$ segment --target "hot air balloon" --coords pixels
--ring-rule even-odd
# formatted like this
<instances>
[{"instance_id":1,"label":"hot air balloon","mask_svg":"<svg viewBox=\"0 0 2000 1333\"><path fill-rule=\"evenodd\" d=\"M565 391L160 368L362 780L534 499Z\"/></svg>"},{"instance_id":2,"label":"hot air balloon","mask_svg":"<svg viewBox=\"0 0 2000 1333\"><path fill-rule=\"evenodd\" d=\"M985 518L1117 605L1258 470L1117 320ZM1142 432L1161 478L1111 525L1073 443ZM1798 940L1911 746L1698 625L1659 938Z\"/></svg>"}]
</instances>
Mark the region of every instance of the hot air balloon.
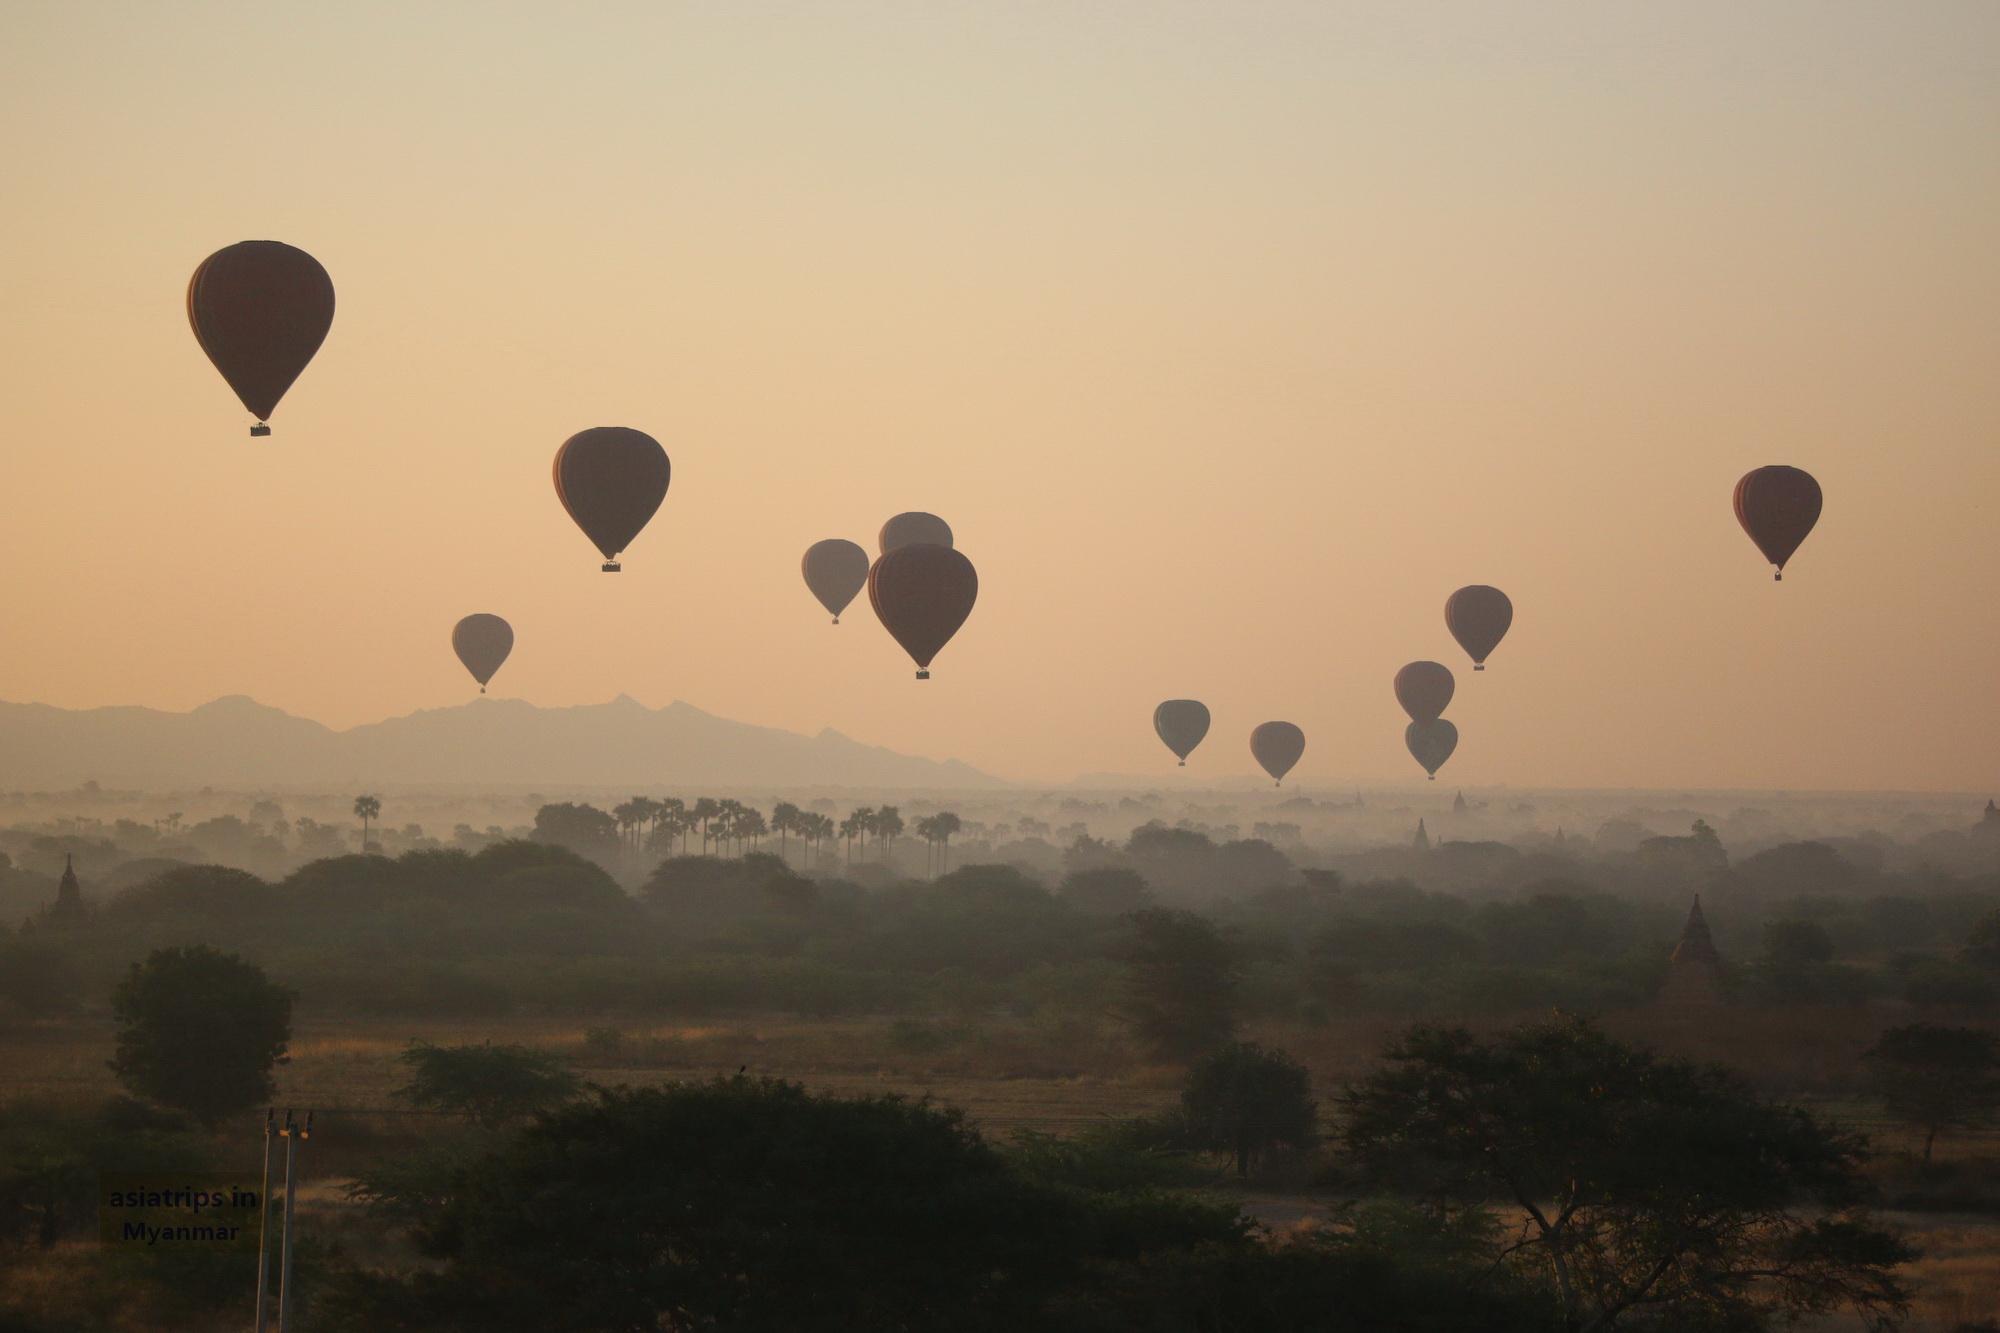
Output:
<instances>
[{"instance_id":1,"label":"hot air balloon","mask_svg":"<svg viewBox=\"0 0 2000 1333\"><path fill-rule=\"evenodd\" d=\"M1434 780L1435 773L1452 755L1458 742L1458 733L1454 724L1447 719L1438 718L1426 721L1412 721L1406 728L1406 744L1411 754Z\"/></svg>"},{"instance_id":2,"label":"hot air balloon","mask_svg":"<svg viewBox=\"0 0 2000 1333\"><path fill-rule=\"evenodd\" d=\"M325 269L305 251L276 241L244 241L215 252L198 266L187 289L188 317L200 346L257 422L250 435L269 436L268 420L280 400L314 356L329 331L335 304L334 288Z\"/></svg>"},{"instance_id":3,"label":"hot air balloon","mask_svg":"<svg viewBox=\"0 0 2000 1333\"><path fill-rule=\"evenodd\" d=\"M929 543L949 548L953 546L953 534L948 524L937 516L919 511L911 511L896 515L885 523L878 536L880 553L885 555L901 546L918 543Z\"/></svg>"},{"instance_id":4,"label":"hot air balloon","mask_svg":"<svg viewBox=\"0 0 2000 1333\"><path fill-rule=\"evenodd\" d=\"M452 631L452 647L462 663L480 685L482 695L493 676L509 656L514 642L514 633L509 623L499 616L485 613L475 613L460 620Z\"/></svg>"},{"instance_id":5,"label":"hot air balloon","mask_svg":"<svg viewBox=\"0 0 2000 1333\"><path fill-rule=\"evenodd\" d=\"M917 679L929 679L929 663L968 618L977 596L978 580L974 567L963 554L943 545L915 543L889 550L875 562L867 578L871 604L882 624L918 664Z\"/></svg>"},{"instance_id":6,"label":"hot air balloon","mask_svg":"<svg viewBox=\"0 0 2000 1333\"><path fill-rule=\"evenodd\" d=\"M1282 779L1297 763L1305 746L1304 731L1290 722L1272 721L1261 724L1252 731L1250 745L1253 756L1274 780L1274 785L1281 785Z\"/></svg>"},{"instance_id":7,"label":"hot air balloon","mask_svg":"<svg viewBox=\"0 0 2000 1333\"><path fill-rule=\"evenodd\" d=\"M1177 699L1163 702L1154 710L1153 723L1157 734L1184 766L1187 757L1201 742L1209 729L1211 720L1208 708L1196 700Z\"/></svg>"},{"instance_id":8,"label":"hot air balloon","mask_svg":"<svg viewBox=\"0 0 2000 1333\"><path fill-rule=\"evenodd\" d=\"M1484 585L1471 585L1457 590L1448 598L1445 609L1446 624L1452 635L1473 660L1475 671L1485 671L1484 661L1496 647L1512 625L1513 611L1511 600L1499 589Z\"/></svg>"},{"instance_id":9,"label":"hot air balloon","mask_svg":"<svg viewBox=\"0 0 2000 1333\"><path fill-rule=\"evenodd\" d=\"M814 544L806 552L802 562L802 572L808 588L833 617L832 624L839 625L839 615L868 582L870 562L862 546L843 539L828 539Z\"/></svg>"},{"instance_id":10,"label":"hot air balloon","mask_svg":"<svg viewBox=\"0 0 2000 1333\"><path fill-rule=\"evenodd\" d=\"M1441 664L1428 661L1407 663L1396 675L1394 685L1396 697L1413 721L1424 722L1438 718L1449 704L1455 689L1455 680L1450 670Z\"/></svg>"},{"instance_id":11,"label":"hot air balloon","mask_svg":"<svg viewBox=\"0 0 2000 1333\"><path fill-rule=\"evenodd\" d=\"M617 558L658 510L670 485L670 461L659 443L644 432L622 427L597 427L574 434L556 452L553 468L555 488L567 512L604 556L603 572L618 572L621 568Z\"/></svg>"},{"instance_id":12,"label":"hot air balloon","mask_svg":"<svg viewBox=\"0 0 2000 1333\"><path fill-rule=\"evenodd\" d=\"M1783 567L1814 527L1822 509L1822 491L1815 478L1803 470L1783 465L1770 465L1753 470L1740 479L1734 493L1734 509L1739 522L1763 554L1776 568L1773 580L1781 580Z\"/></svg>"}]
</instances>

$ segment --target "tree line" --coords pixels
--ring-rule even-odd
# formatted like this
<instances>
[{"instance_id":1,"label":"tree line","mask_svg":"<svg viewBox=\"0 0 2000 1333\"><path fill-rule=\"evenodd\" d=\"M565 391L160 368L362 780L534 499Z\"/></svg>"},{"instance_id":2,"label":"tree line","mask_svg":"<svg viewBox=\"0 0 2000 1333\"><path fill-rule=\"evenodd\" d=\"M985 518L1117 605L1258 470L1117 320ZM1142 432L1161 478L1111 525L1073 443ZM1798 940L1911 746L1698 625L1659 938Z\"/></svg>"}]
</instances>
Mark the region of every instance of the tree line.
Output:
<instances>
[{"instance_id":1,"label":"tree line","mask_svg":"<svg viewBox=\"0 0 2000 1333\"><path fill-rule=\"evenodd\" d=\"M761 850L767 838L777 838L779 858L788 860L791 840L799 841L808 867L826 865L828 849L838 840L847 866L872 855L886 863L892 861L896 842L910 831L924 841L928 852L927 873L938 874L948 869L949 841L964 827L960 816L949 811L918 818L911 828L897 806L859 807L840 819L787 802L776 802L769 815L732 798L663 799L635 796L606 812L586 803L558 803L541 806L535 817L534 837L590 856L607 857L615 851L624 857L690 855L698 844L699 855L721 854L738 857Z\"/></svg>"}]
</instances>

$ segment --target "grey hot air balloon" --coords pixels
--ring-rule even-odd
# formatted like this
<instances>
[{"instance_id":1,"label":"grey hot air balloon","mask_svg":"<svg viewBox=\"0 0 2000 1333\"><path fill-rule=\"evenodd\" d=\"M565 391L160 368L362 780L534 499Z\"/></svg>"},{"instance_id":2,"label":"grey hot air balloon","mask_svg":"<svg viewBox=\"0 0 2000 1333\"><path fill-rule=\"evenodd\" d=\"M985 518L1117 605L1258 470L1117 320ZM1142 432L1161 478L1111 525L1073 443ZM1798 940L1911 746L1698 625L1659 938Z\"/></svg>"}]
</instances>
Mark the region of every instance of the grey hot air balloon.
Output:
<instances>
[{"instance_id":1,"label":"grey hot air balloon","mask_svg":"<svg viewBox=\"0 0 2000 1333\"><path fill-rule=\"evenodd\" d=\"M878 536L879 553L885 555L901 546L919 543L926 543L951 548L954 543L952 530L944 520L927 512L911 511L896 515L885 523Z\"/></svg>"},{"instance_id":2,"label":"grey hot air balloon","mask_svg":"<svg viewBox=\"0 0 2000 1333\"><path fill-rule=\"evenodd\" d=\"M1177 757L1183 767L1189 754L1201 743L1210 727L1211 719L1208 708L1199 701L1187 699L1163 701L1156 709L1152 720L1158 736Z\"/></svg>"},{"instance_id":3,"label":"grey hot air balloon","mask_svg":"<svg viewBox=\"0 0 2000 1333\"><path fill-rule=\"evenodd\" d=\"M1283 721L1271 721L1260 725L1253 730L1250 741L1251 751L1259 763L1274 779L1274 785L1281 785L1282 779L1295 765L1304 752L1305 738L1302 729L1292 723Z\"/></svg>"},{"instance_id":4,"label":"grey hot air balloon","mask_svg":"<svg viewBox=\"0 0 2000 1333\"><path fill-rule=\"evenodd\" d=\"M1456 591L1448 598L1445 610L1446 624L1453 636L1473 660L1475 671L1485 671L1485 661L1510 628L1513 616L1512 601L1499 589L1484 585L1470 585Z\"/></svg>"},{"instance_id":5,"label":"grey hot air balloon","mask_svg":"<svg viewBox=\"0 0 2000 1333\"><path fill-rule=\"evenodd\" d=\"M514 633L509 623L499 616L486 613L476 613L459 620L452 633L452 646L462 663L480 685L482 694L486 692L486 686L508 658L514 643Z\"/></svg>"},{"instance_id":6,"label":"grey hot air balloon","mask_svg":"<svg viewBox=\"0 0 2000 1333\"><path fill-rule=\"evenodd\" d=\"M1441 664L1428 661L1411 662L1399 670L1394 681L1394 690L1398 700L1413 721L1422 722L1437 719L1449 704L1455 689L1455 680L1449 669Z\"/></svg>"},{"instance_id":7,"label":"grey hot air balloon","mask_svg":"<svg viewBox=\"0 0 2000 1333\"><path fill-rule=\"evenodd\" d=\"M841 612L866 585L871 563L862 546L843 539L828 539L814 544L806 552L802 562L802 572L809 590L832 615L832 623L838 625Z\"/></svg>"},{"instance_id":8,"label":"grey hot air balloon","mask_svg":"<svg viewBox=\"0 0 2000 1333\"><path fill-rule=\"evenodd\" d=\"M1454 724L1447 719L1438 718L1427 721L1414 721L1406 727L1406 745L1412 755L1434 780L1436 771L1452 756L1458 742L1458 733Z\"/></svg>"}]
</instances>

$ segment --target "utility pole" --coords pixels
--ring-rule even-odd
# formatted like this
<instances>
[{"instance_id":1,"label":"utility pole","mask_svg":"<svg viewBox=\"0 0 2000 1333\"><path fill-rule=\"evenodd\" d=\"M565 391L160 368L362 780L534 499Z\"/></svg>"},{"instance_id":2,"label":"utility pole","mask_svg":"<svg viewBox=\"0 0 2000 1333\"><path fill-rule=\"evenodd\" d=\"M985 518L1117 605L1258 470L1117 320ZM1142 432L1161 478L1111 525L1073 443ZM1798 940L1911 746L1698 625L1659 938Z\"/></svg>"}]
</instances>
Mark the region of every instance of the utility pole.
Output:
<instances>
[{"instance_id":1,"label":"utility pole","mask_svg":"<svg viewBox=\"0 0 2000 1333\"><path fill-rule=\"evenodd\" d=\"M263 1178L259 1206L259 1227L255 1317L255 1333L266 1333L268 1297L268 1238L271 1207L271 1178L274 1132L275 1108L268 1108L263 1134Z\"/></svg>"},{"instance_id":2,"label":"utility pole","mask_svg":"<svg viewBox=\"0 0 2000 1333\"><path fill-rule=\"evenodd\" d=\"M289 1109L282 1133L287 1140L285 1202L279 1296L279 1333L292 1333L291 1312L292 1306L295 1200L297 1184L297 1144L309 1135L313 1112L308 1109L304 1125L294 1129L292 1113Z\"/></svg>"}]
</instances>

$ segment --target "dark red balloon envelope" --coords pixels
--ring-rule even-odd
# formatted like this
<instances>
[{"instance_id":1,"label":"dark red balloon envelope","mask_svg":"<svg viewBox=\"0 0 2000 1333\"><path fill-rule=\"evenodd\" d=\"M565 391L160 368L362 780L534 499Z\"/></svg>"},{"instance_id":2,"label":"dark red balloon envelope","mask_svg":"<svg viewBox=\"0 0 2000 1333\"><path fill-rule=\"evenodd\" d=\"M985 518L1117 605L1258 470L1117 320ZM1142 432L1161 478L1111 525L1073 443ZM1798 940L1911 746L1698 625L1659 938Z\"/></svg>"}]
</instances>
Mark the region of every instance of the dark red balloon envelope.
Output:
<instances>
[{"instance_id":1,"label":"dark red balloon envelope","mask_svg":"<svg viewBox=\"0 0 2000 1333\"><path fill-rule=\"evenodd\" d=\"M1445 618L1449 631L1475 663L1474 671L1484 671L1484 661L1498 645L1511 626L1513 611L1511 600L1499 589L1484 585L1471 585L1455 591L1446 601Z\"/></svg>"},{"instance_id":2,"label":"dark red balloon envelope","mask_svg":"<svg viewBox=\"0 0 2000 1333\"><path fill-rule=\"evenodd\" d=\"M1297 764L1305 746L1305 737L1301 728L1286 721L1271 721L1260 725L1252 731L1250 745L1253 756L1265 770L1278 783Z\"/></svg>"},{"instance_id":3,"label":"dark red balloon envelope","mask_svg":"<svg viewBox=\"0 0 2000 1333\"><path fill-rule=\"evenodd\" d=\"M1414 722L1425 722L1437 719L1452 700L1455 689L1455 680L1450 670L1441 664L1428 661L1411 662L1400 669L1395 678L1394 688L1397 699Z\"/></svg>"},{"instance_id":4,"label":"dark red balloon envelope","mask_svg":"<svg viewBox=\"0 0 2000 1333\"><path fill-rule=\"evenodd\" d=\"M928 679L930 662L968 618L977 597L978 577L969 559L952 548L925 542L897 547L881 556L870 571L868 585L871 604L881 623L918 664L917 679Z\"/></svg>"},{"instance_id":5,"label":"dark red balloon envelope","mask_svg":"<svg viewBox=\"0 0 2000 1333\"><path fill-rule=\"evenodd\" d=\"M655 514L669 489L672 466L660 443L641 431L619 427L600 427L582 431L566 440L554 456L553 473L554 486L566 511L603 555L605 573L621 569L616 559Z\"/></svg>"},{"instance_id":6,"label":"dark red balloon envelope","mask_svg":"<svg viewBox=\"0 0 2000 1333\"><path fill-rule=\"evenodd\" d=\"M276 241L245 241L222 249L204 260L192 276L187 293L188 317L200 345L244 405L259 421L252 434L269 434L268 421L278 403L311 360L328 334L335 307L334 289L327 271L307 252Z\"/></svg>"},{"instance_id":7,"label":"dark red balloon envelope","mask_svg":"<svg viewBox=\"0 0 2000 1333\"><path fill-rule=\"evenodd\" d=\"M1821 513L1823 497L1818 481L1802 469L1774 464L1751 471L1738 482L1734 494L1734 510L1741 525L1767 559L1776 567L1774 579L1781 579L1784 566L1813 529Z\"/></svg>"}]
</instances>

